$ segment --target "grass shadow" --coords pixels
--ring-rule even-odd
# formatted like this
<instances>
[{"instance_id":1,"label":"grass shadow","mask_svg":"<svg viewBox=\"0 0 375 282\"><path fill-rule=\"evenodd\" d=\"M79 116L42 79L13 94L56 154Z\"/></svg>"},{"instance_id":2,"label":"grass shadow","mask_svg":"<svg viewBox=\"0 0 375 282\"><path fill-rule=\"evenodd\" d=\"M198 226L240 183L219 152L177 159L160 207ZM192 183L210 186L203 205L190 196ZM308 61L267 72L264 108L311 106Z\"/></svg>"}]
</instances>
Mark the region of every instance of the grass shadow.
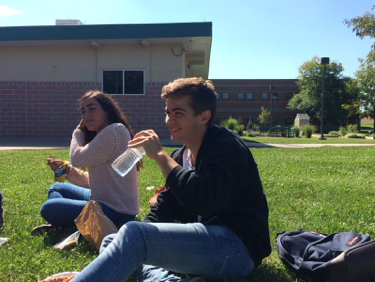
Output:
<instances>
[{"instance_id":1,"label":"grass shadow","mask_svg":"<svg viewBox=\"0 0 375 282\"><path fill-rule=\"evenodd\" d=\"M373 131L373 127L371 126L361 126L360 131L360 133L368 133L368 131Z\"/></svg>"}]
</instances>

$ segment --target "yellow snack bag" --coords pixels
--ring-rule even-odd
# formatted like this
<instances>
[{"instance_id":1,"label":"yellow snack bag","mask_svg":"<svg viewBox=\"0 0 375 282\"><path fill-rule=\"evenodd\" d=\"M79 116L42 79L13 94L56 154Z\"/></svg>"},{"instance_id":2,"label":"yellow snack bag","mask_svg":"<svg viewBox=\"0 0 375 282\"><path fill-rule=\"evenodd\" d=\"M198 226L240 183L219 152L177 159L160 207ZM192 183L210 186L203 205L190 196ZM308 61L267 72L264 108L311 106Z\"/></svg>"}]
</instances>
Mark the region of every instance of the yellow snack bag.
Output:
<instances>
[{"instance_id":1,"label":"yellow snack bag","mask_svg":"<svg viewBox=\"0 0 375 282\"><path fill-rule=\"evenodd\" d=\"M55 171L54 172L54 178L56 182L65 182L65 177L67 169L67 167L69 164L69 162L68 161L60 160L54 160L54 162L58 165L59 165L57 170Z\"/></svg>"}]
</instances>

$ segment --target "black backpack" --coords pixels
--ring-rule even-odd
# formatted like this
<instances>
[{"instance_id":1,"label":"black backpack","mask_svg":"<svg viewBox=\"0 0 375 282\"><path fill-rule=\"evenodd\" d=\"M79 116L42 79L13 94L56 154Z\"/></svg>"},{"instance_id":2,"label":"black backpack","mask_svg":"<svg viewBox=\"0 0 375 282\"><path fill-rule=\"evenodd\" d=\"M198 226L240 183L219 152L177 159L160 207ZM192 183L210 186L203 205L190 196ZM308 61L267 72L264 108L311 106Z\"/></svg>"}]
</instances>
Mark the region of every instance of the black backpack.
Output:
<instances>
[{"instance_id":1,"label":"black backpack","mask_svg":"<svg viewBox=\"0 0 375 282\"><path fill-rule=\"evenodd\" d=\"M276 238L276 245L278 254L283 263L287 265L298 274L309 275L321 281L326 281L330 280L339 281L364 281L358 279L358 273L367 277L375 272L375 242L370 240L369 236L352 232L334 233L328 235L314 232L300 230L279 233ZM357 261L362 260L363 262L354 267L352 261ZM366 246L360 250L361 246ZM348 252L353 250L356 252ZM362 243L369 242L365 244Z\"/></svg>"}]
</instances>

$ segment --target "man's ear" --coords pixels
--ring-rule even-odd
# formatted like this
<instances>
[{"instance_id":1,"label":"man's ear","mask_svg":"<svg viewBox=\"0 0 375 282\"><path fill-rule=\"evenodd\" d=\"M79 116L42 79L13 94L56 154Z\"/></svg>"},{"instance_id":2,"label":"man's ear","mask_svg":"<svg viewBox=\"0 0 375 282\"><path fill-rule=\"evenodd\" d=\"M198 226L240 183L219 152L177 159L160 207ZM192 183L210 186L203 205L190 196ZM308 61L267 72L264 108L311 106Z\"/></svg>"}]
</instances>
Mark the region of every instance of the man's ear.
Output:
<instances>
[{"instance_id":1,"label":"man's ear","mask_svg":"<svg viewBox=\"0 0 375 282\"><path fill-rule=\"evenodd\" d=\"M202 112L201 115L201 123L206 125L210 119L211 117L211 112L210 110L206 110Z\"/></svg>"}]
</instances>

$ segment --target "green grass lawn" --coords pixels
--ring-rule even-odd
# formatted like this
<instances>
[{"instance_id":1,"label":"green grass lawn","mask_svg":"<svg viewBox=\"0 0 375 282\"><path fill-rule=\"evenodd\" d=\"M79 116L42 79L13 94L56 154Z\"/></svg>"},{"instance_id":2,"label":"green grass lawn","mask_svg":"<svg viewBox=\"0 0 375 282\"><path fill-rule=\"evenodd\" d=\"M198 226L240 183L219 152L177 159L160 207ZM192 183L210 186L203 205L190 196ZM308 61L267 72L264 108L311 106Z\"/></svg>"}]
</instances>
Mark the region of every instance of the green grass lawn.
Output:
<instances>
[{"instance_id":1,"label":"green grass lawn","mask_svg":"<svg viewBox=\"0 0 375 282\"><path fill-rule=\"evenodd\" d=\"M312 281L308 278L296 277L285 268L278 257L275 246L275 237L278 232L293 230L300 228L325 233L352 231L370 235L371 239L375 239L375 170L374 166L375 146L365 147L327 147L317 148L293 149L272 148L250 149L258 165L270 211L269 220L272 253L246 281ZM99 253L81 238L77 247L71 250L57 251L52 250L53 244L61 240L69 234L58 234L54 236L30 236L30 229L44 223L39 213L40 207L47 197L47 190L53 182L53 174L46 165L45 158L52 154L58 158L69 159L69 150L26 150L0 151L0 188L4 197L4 226L0 229L1 236L10 240L0 247L0 281L31 281L35 282L55 273L66 271L79 271L92 261ZM145 157L145 167L139 174L139 187L141 212L137 219L142 220L149 210L148 203L154 192L145 189L151 186L158 188L165 182L154 162ZM173 148L165 148L170 153Z\"/></svg>"},{"instance_id":2,"label":"green grass lawn","mask_svg":"<svg viewBox=\"0 0 375 282\"><path fill-rule=\"evenodd\" d=\"M363 133L368 133L369 129L371 131L374 131L374 125L371 121L371 123L367 122L362 122L361 124L361 128L360 132Z\"/></svg>"},{"instance_id":3,"label":"green grass lawn","mask_svg":"<svg viewBox=\"0 0 375 282\"><path fill-rule=\"evenodd\" d=\"M310 138L300 137L283 138L285 137L270 137L266 136L262 137L247 137L243 136L241 137L244 141L254 143L279 143L302 144L359 144L366 143L375 144L375 139L350 138L345 138L327 137L326 140L318 140L319 135L314 135Z\"/></svg>"}]
</instances>

